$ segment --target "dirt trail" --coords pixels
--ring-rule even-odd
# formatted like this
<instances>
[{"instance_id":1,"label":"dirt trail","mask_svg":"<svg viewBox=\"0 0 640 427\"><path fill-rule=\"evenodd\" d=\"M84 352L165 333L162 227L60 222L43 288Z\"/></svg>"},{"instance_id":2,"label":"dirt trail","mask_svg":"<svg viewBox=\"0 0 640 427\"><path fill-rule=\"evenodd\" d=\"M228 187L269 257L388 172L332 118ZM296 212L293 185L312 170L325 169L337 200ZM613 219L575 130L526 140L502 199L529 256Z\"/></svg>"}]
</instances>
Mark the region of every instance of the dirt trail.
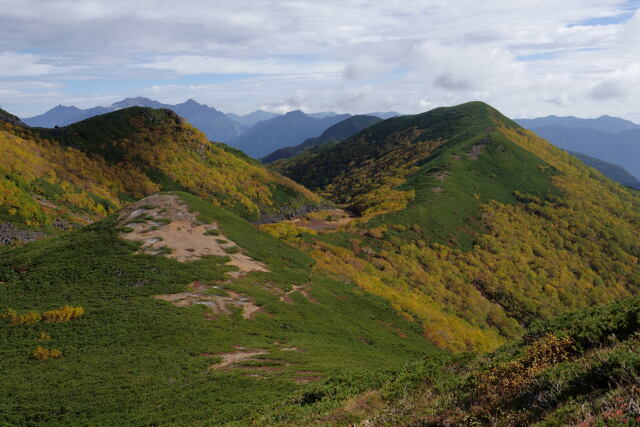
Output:
<instances>
[{"instance_id":1,"label":"dirt trail","mask_svg":"<svg viewBox=\"0 0 640 427\"><path fill-rule=\"evenodd\" d=\"M238 271L230 273L234 277L253 271L268 271L265 265L242 253L235 243L219 231L216 224L203 224L198 221L194 212L189 212L188 207L180 202L177 196L161 194L157 194L148 197L122 210L119 217L120 223L133 230L120 235L124 239L143 242L140 252L157 255L164 255L182 262L195 260L207 255L228 256L232 259L227 264L237 267ZM236 249L237 253L227 253Z\"/></svg>"},{"instance_id":2,"label":"dirt trail","mask_svg":"<svg viewBox=\"0 0 640 427\"><path fill-rule=\"evenodd\" d=\"M292 290L280 295L279 302L293 303L293 301L290 297L291 294L298 292L304 296L308 301L315 303L319 302L313 298L309 293L307 289L307 285L292 285Z\"/></svg>"}]
</instances>

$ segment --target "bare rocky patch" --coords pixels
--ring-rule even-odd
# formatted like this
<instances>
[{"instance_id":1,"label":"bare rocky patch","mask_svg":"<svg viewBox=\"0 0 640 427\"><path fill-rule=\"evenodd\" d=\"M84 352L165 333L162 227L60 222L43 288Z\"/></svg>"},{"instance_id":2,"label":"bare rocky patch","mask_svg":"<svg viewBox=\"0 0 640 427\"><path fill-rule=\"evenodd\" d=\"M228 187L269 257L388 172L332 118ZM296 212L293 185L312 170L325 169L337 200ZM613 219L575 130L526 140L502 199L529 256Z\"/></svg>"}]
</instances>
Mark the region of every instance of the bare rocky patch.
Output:
<instances>
[{"instance_id":1,"label":"bare rocky patch","mask_svg":"<svg viewBox=\"0 0 640 427\"><path fill-rule=\"evenodd\" d=\"M471 147L471 149L467 155L469 159L473 160L477 160L483 149L488 144L484 143L480 143L482 144L477 144Z\"/></svg>"},{"instance_id":2,"label":"bare rocky patch","mask_svg":"<svg viewBox=\"0 0 640 427\"><path fill-rule=\"evenodd\" d=\"M156 255L163 255L184 262L195 260L209 255L230 257L228 264L236 267L237 271L228 274L236 277L252 271L268 271L264 264L254 260L239 250L233 254L231 248L238 247L235 243L221 233L216 224L203 224L197 220L196 212L189 212L188 206L180 201L176 195L157 194L145 198L122 210L119 216L120 223L131 230L121 234L124 239L143 242L139 252Z\"/></svg>"},{"instance_id":3,"label":"bare rocky patch","mask_svg":"<svg viewBox=\"0 0 640 427\"><path fill-rule=\"evenodd\" d=\"M304 384L308 383L322 379L321 375L319 372L311 371L298 371L293 379L297 384Z\"/></svg>"},{"instance_id":4,"label":"bare rocky patch","mask_svg":"<svg viewBox=\"0 0 640 427\"><path fill-rule=\"evenodd\" d=\"M437 171L439 172L434 172L429 174L429 176L433 178L437 181L442 182L446 181L446 179L450 173L451 172L445 171Z\"/></svg>"},{"instance_id":5,"label":"bare rocky patch","mask_svg":"<svg viewBox=\"0 0 640 427\"><path fill-rule=\"evenodd\" d=\"M292 290L280 294L279 302L294 303L290 296L291 295L297 292L301 294L310 302L317 303L317 300L311 296L307 289L309 285L292 285Z\"/></svg>"},{"instance_id":6,"label":"bare rocky patch","mask_svg":"<svg viewBox=\"0 0 640 427\"><path fill-rule=\"evenodd\" d=\"M210 312L215 315L223 314L228 315L233 313L233 308L241 308L243 319L252 319L257 313L261 311L261 307L257 305L248 297L230 290L225 290L228 296L208 295L204 293L208 287L199 283L190 285L191 291L172 294L156 295L154 298L165 301L170 302L179 307L195 305L203 305L209 308Z\"/></svg>"}]
</instances>

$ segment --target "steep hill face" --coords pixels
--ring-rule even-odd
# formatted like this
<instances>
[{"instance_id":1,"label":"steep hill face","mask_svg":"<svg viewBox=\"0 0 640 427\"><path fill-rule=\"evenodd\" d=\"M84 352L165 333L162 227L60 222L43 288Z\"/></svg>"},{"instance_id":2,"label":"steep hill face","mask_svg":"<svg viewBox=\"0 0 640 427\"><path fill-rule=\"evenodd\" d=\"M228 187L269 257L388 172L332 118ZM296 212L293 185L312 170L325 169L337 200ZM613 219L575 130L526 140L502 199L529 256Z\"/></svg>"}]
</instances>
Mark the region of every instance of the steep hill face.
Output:
<instances>
[{"instance_id":1,"label":"steep hill face","mask_svg":"<svg viewBox=\"0 0 640 427\"><path fill-rule=\"evenodd\" d=\"M261 215L295 211L319 203L318 197L290 180L267 170L259 164L224 144L212 143L200 132L171 111L133 107L89 119L71 126L55 129L28 128L10 119L0 122L0 186L3 190L0 201L0 211L4 220L35 226L72 223L86 223L115 211L125 203L160 190L186 189L218 205L224 206L251 220L259 220Z\"/></svg>"},{"instance_id":2,"label":"steep hill face","mask_svg":"<svg viewBox=\"0 0 640 427\"><path fill-rule=\"evenodd\" d=\"M340 233L320 237L309 249L318 262L318 267L353 281L366 290L390 299L399 309L418 314L424 325L426 336L440 346L456 350L492 348L519 334L530 321L569 309L593 305L638 292L640 285L640 239L638 234L640 199L638 193L620 186L563 151L522 128L484 103L468 103L456 107L441 108L419 115L388 119L341 143L328 145L320 154L295 157L280 165L280 171L349 209L360 216Z\"/></svg>"},{"instance_id":3,"label":"steep hill face","mask_svg":"<svg viewBox=\"0 0 640 427\"><path fill-rule=\"evenodd\" d=\"M230 142L232 146L241 150L251 157L260 158L280 148L299 144L309 138L318 136L329 127L349 117L349 115L339 115L323 118L314 118L298 110L269 120L260 122L239 137Z\"/></svg>"},{"instance_id":4,"label":"steep hill face","mask_svg":"<svg viewBox=\"0 0 640 427\"><path fill-rule=\"evenodd\" d=\"M460 425L499 426L560 425L567 426L636 425L640 422L636 405L638 376L640 371L640 321L640 298L629 298L601 307L595 307L574 312L533 325L518 344L506 346L493 353L476 356L467 354L454 356L447 360L435 360L428 358L414 362L382 387L365 392L353 399L369 410L361 411L348 403L321 418L337 417L343 411L367 425L376 426Z\"/></svg>"},{"instance_id":5,"label":"steep hill face","mask_svg":"<svg viewBox=\"0 0 640 427\"><path fill-rule=\"evenodd\" d=\"M374 116L359 115L348 118L328 128L318 137L307 139L301 144L291 147L287 147L277 150L261 159L265 163L270 163L282 159L292 157L304 151L323 144L333 141L340 141L349 137L376 123L383 120Z\"/></svg>"}]
</instances>

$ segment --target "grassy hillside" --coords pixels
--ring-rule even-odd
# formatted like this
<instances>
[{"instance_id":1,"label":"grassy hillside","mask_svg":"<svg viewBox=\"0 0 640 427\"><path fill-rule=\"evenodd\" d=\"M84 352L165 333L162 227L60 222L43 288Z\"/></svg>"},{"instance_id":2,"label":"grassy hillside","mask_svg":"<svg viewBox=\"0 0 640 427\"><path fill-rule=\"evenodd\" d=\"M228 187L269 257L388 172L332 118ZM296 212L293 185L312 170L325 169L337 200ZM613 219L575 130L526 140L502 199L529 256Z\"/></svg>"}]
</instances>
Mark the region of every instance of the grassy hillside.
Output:
<instances>
[{"instance_id":1,"label":"grassy hillside","mask_svg":"<svg viewBox=\"0 0 640 427\"><path fill-rule=\"evenodd\" d=\"M208 256L184 263L172 258L171 248L156 255L147 254L137 242L125 240L121 236L146 222L154 225L151 230L170 230L173 224L157 203L174 196L149 197L129 210L71 233L12 249L0 249L0 368L4 375L0 387L0 424L21 425L46 424L62 425L189 424L195 423L247 425L252 420L263 425L273 425L285 419L305 420L338 406L341 400L381 384L409 360L426 355L436 358L444 354L422 338L420 325L402 317L382 299L311 270L315 261L229 212L183 192L176 195L199 218L192 225L172 219L184 233L181 243L197 238L184 227L214 227L209 237L213 246L223 235L237 247L227 256ZM227 262L238 253L264 265L268 271L252 271L238 276ZM228 355L238 358L221 368Z\"/></svg>"},{"instance_id":2,"label":"grassy hillside","mask_svg":"<svg viewBox=\"0 0 640 427\"><path fill-rule=\"evenodd\" d=\"M86 223L116 211L125 203L160 190L186 190L216 204L230 209L248 219L258 220L262 215L290 211L319 203L318 197L290 180L267 170L238 151L224 145L208 141L203 134L170 111L134 107L95 117L66 127L54 129L28 128L10 119L0 120L0 203L0 219L33 226L46 226L55 223Z\"/></svg>"},{"instance_id":3,"label":"grassy hillside","mask_svg":"<svg viewBox=\"0 0 640 427\"><path fill-rule=\"evenodd\" d=\"M637 293L640 283L640 239L638 235L640 200L638 194L615 183L563 151L523 129L484 103L468 103L456 107L441 108L419 115L390 119L371 127L359 135L323 149L322 155L290 158L279 170L355 213L359 217L339 233L318 236L308 249L318 262L318 269L328 271L394 303L397 309L417 314L423 322L426 336L439 346L453 350L489 350L519 336L531 321Z\"/></svg>"}]
</instances>

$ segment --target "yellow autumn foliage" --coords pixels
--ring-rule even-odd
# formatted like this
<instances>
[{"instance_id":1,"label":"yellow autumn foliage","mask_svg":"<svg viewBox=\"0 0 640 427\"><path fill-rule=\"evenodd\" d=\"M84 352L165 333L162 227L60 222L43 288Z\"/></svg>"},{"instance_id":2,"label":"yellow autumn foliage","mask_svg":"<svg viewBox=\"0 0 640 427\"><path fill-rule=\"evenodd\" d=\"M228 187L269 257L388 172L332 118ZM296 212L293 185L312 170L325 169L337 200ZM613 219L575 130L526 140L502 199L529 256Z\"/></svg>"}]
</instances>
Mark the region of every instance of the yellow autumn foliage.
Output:
<instances>
[{"instance_id":1,"label":"yellow autumn foliage","mask_svg":"<svg viewBox=\"0 0 640 427\"><path fill-rule=\"evenodd\" d=\"M43 360L54 359L58 358L62 356L62 352L58 349L46 349L41 346L37 346L34 350L32 354L36 360Z\"/></svg>"},{"instance_id":2,"label":"yellow autumn foliage","mask_svg":"<svg viewBox=\"0 0 640 427\"><path fill-rule=\"evenodd\" d=\"M35 311L31 311L24 314L18 314L14 309L8 309L4 314L0 315L0 318L7 318L11 326L30 325L41 322L52 323L57 323L66 322L79 317L85 313L84 309L81 307L64 306L64 307L57 309L46 311L41 314Z\"/></svg>"},{"instance_id":3,"label":"yellow autumn foliage","mask_svg":"<svg viewBox=\"0 0 640 427\"><path fill-rule=\"evenodd\" d=\"M318 234L314 230L296 225L293 221L279 221L281 222L260 225L258 228L274 237L282 239L288 239L298 237L304 234L309 234L313 235Z\"/></svg>"}]
</instances>

